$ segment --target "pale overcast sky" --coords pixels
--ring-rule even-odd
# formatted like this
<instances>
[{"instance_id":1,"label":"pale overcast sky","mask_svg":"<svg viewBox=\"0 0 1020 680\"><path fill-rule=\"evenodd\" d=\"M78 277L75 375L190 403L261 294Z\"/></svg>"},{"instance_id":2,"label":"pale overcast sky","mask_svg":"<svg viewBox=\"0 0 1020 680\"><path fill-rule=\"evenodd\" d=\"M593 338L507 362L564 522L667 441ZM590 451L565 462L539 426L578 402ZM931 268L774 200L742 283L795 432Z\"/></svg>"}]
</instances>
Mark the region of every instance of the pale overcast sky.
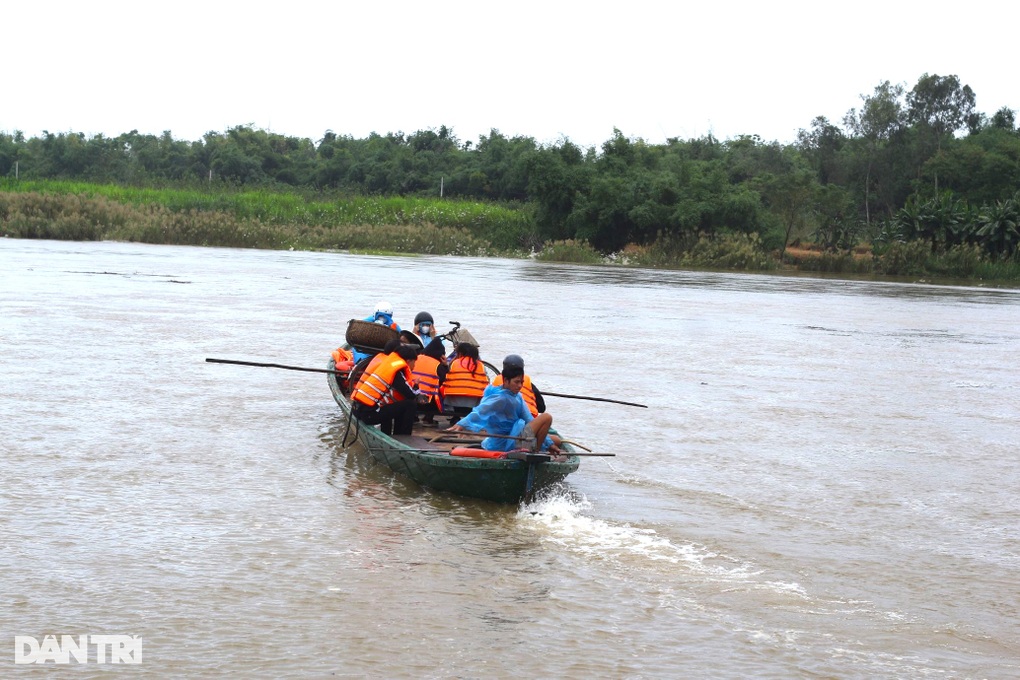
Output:
<instances>
[{"instance_id":1,"label":"pale overcast sky","mask_svg":"<svg viewBox=\"0 0 1020 680\"><path fill-rule=\"evenodd\" d=\"M44 131L115 135L133 130L195 141L208 132L245 124L287 135L320 140L326 130L354 137L448 126L461 141L475 141L492 128L550 144L565 136L583 147L602 145L618 127L624 135L659 144L669 137L692 138L711 133L723 140L747 133L786 143L820 114L837 123L884 79L911 87L924 72L957 76L977 93L977 109L990 115L1003 106L1020 109L1016 51L1019 6L1010 2L978 0L965 3L875 1L845 2L681 2L633 0L618 2L371 1L289 0L285 2L161 1L135 2L34 0L5 3L0 13L3 30L0 130L38 136Z\"/></svg>"}]
</instances>

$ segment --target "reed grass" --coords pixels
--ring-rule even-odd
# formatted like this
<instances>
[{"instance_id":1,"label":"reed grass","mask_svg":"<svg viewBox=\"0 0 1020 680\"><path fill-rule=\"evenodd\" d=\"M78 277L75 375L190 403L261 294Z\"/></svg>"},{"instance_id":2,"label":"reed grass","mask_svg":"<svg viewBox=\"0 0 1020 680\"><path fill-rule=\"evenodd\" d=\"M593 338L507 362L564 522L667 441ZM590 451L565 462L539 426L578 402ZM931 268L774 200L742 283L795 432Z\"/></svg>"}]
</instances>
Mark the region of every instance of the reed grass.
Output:
<instances>
[{"instance_id":1,"label":"reed grass","mask_svg":"<svg viewBox=\"0 0 1020 680\"><path fill-rule=\"evenodd\" d=\"M409 198L358 197L330 200L308 200L298 195L259 191L208 193L193 189L153 189L59 181L15 181L0 181L0 232L13 237L76 240L114 239L139 242L260 248L359 249L459 255L516 254L532 236L534 222L526 209L459 201Z\"/></svg>"},{"instance_id":2,"label":"reed grass","mask_svg":"<svg viewBox=\"0 0 1020 680\"><path fill-rule=\"evenodd\" d=\"M738 233L712 236L701 235L690 246L687 239L668 234L659 234L655 242L648 246L632 246L627 248L622 258L625 262L639 266L669 268L705 268L762 271L775 269L779 263L767 253L758 235Z\"/></svg>"},{"instance_id":3,"label":"reed grass","mask_svg":"<svg viewBox=\"0 0 1020 680\"><path fill-rule=\"evenodd\" d=\"M541 261L593 264L603 263L604 259L601 254L585 241L565 240L548 242L534 258Z\"/></svg>"},{"instance_id":4,"label":"reed grass","mask_svg":"<svg viewBox=\"0 0 1020 680\"><path fill-rule=\"evenodd\" d=\"M780 264L755 234L701 235L660 233L652 245L630 245L623 252L604 257L584 241L567 240L542 243L530 207L423 198L355 196L341 197L219 188L145 188L66 181L22 181L0 177L0 236L66 240L116 240L206 246L485 256L523 256L535 248L539 261L606 263L668 268L719 268L754 271L776 269ZM868 258L833 252L786 258L786 264L808 271L959 278L1007 282L1020 281L1020 259L991 260L976 246L958 246L941 253L932 253L929 242L916 241L907 243L892 242Z\"/></svg>"},{"instance_id":5,"label":"reed grass","mask_svg":"<svg viewBox=\"0 0 1020 680\"><path fill-rule=\"evenodd\" d=\"M530 208L456 200L407 197L385 197L359 196L316 200L299 194L256 190L243 191L160 188L145 188L66 181L20 181L0 179L0 191L52 195L71 195L89 198L104 198L118 203L135 206L159 205L173 212L200 211L227 212L242 220L254 220L273 225L335 226L346 225L429 225L466 229L476 236L497 242L505 239L506 234L528 236L535 228Z\"/></svg>"},{"instance_id":6,"label":"reed grass","mask_svg":"<svg viewBox=\"0 0 1020 680\"><path fill-rule=\"evenodd\" d=\"M795 254L788 250L783 255L783 262L801 271L807 271L829 273L871 273L875 271L875 264L874 259L870 254L862 255L844 251L830 251L826 250L814 251L804 254Z\"/></svg>"}]
</instances>

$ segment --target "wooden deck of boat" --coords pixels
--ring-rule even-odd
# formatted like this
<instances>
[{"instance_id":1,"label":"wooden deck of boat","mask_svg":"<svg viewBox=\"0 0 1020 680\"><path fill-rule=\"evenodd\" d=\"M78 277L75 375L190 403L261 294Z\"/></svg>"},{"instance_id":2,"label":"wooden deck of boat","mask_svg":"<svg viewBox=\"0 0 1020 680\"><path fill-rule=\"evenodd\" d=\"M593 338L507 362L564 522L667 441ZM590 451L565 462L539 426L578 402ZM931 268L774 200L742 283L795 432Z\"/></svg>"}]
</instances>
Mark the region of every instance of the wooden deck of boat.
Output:
<instances>
[{"instance_id":1,"label":"wooden deck of boat","mask_svg":"<svg viewBox=\"0 0 1020 680\"><path fill-rule=\"evenodd\" d=\"M425 450L434 449L441 451L449 451L456 447L481 448L482 437L458 436L444 435L440 428L424 426L417 422L411 435L395 435L391 437L413 449Z\"/></svg>"}]
</instances>

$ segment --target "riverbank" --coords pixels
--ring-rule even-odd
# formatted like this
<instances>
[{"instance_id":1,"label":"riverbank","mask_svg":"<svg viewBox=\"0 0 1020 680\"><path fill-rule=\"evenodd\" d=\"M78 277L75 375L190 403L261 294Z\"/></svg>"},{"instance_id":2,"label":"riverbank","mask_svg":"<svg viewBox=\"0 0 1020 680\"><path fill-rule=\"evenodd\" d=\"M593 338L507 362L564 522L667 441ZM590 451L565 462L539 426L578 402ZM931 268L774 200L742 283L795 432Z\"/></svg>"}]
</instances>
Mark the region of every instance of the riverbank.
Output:
<instances>
[{"instance_id":1,"label":"riverbank","mask_svg":"<svg viewBox=\"0 0 1020 680\"><path fill-rule=\"evenodd\" d=\"M107 240L161 244L318 251L469 256L534 257L541 261L675 269L708 269L738 271L789 271L839 275L905 277L911 280L967 282L972 285L1020 286L1020 262L990 260L975 246L962 245L934 253L927 242L891 243L879 247L861 246L850 252L829 252L811 244L797 244L782 251L767 248L756 234L726 234L683 240L663 237L648 245L629 245L619 252L606 255L580 240L543 241L538 237L531 208L460 201L391 197L321 197L260 191L215 193L196 190L139 188L50 181L0 184L0 236L19 238L66 240Z\"/></svg>"}]
</instances>

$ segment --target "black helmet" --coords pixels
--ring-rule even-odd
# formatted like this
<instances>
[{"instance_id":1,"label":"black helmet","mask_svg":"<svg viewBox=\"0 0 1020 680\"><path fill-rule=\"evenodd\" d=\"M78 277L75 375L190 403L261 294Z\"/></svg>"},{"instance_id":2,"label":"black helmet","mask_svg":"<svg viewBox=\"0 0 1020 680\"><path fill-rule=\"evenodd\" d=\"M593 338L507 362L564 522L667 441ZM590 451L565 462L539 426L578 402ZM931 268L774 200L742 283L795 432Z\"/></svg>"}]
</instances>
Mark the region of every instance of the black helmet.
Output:
<instances>
[{"instance_id":1,"label":"black helmet","mask_svg":"<svg viewBox=\"0 0 1020 680\"><path fill-rule=\"evenodd\" d=\"M506 356L503 361L504 371L507 367L514 366L524 369L524 361L522 357L516 354L512 354Z\"/></svg>"},{"instance_id":2,"label":"black helmet","mask_svg":"<svg viewBox=\"0 0 1020 680\"><path fill-rule=\"evenodd\" d=\"M432 324L434 324L434 320L431 314L423 311L417 314L414 319L414 324L416 325L425 322Z\"/></svg>"}]
</instances>

